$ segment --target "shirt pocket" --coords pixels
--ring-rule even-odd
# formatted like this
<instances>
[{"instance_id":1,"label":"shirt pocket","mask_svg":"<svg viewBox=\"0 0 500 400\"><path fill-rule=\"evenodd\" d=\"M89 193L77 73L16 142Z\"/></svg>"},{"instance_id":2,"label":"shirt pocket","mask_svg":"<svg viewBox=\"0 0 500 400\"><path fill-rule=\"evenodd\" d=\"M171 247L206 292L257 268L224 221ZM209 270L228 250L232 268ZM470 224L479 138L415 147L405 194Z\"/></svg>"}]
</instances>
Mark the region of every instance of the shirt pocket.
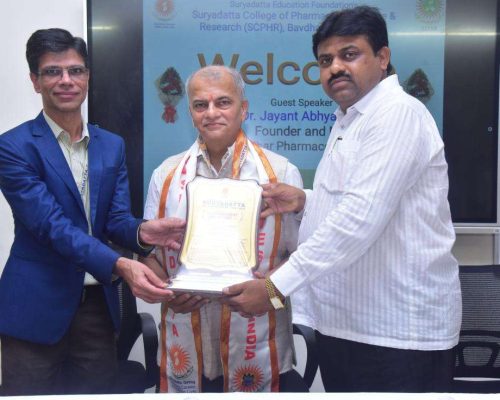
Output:
<instances>
[{"instance_id":1,"label":"shirt pocket","mask_svg":"<svg viewBox=\"0 0 500 400\"><path fill-rule=\"evenodd\" d=\"M326 156L325 162L323 166L325 170L321 172L321 179L320 184L324 189L333 194L342 194L344 191L353 173L356 169L356 165L358 161L361 146L361 142L357 140L351 140L343 138L345 139L337 139L331 151Z\"/></svg>"}]
</instances>

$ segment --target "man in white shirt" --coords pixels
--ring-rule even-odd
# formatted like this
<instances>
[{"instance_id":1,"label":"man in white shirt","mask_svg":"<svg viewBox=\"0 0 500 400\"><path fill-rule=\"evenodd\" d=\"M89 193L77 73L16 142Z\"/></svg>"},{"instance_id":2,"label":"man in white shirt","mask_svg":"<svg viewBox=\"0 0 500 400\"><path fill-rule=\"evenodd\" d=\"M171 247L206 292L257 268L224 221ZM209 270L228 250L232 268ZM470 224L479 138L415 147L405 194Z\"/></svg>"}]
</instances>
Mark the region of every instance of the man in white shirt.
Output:
<instances>
[{"instance_id":1,"label":"man in white shirt","mask_svg":"<svg viewBox=\"0 0 500 400\"><path fill-rule=\"evenodd\" d=\"M270 278L273 285L267 298L265 284L257 280L226 288L226 302L235 310L255 315L273 307L269 297L293 295L294 321L316 328L322 378L326 391L447 391L451 382L454 363L454 347L458 341L461 318L461 299L457 262L450 252L455 238L447 199L448 179L442 139L430 114L419 101L404 93L392 69L385 21L376 8L362 6L329 14L313 35L313 50L320 67L320 78L324 91L340 106L335 113L337 118L315 176L313 190L301 191L282 184L265 186L263 195L268 206L263 216L279 212L303 212L297 251Z\"/></svg>"}]
</instances>

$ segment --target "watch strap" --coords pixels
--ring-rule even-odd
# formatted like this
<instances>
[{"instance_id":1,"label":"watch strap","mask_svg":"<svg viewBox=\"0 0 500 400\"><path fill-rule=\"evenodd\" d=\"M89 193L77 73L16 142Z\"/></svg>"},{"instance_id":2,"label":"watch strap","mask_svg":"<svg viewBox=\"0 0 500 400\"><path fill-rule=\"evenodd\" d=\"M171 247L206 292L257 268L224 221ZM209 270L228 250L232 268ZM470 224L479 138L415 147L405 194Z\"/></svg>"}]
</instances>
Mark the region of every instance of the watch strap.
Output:
<instances>
[{"instance_id":1,"label":"watch strap","mask_svg":"<svg viewBox=\"0 0 500 400\"><path fill-rule=\"evenodd\" d=\"M284 308L284 306L283 302L276 292L275 286L268 276L266 279L265 277L265 284L269 299L271 303L276 310Z\"/></svg>"}]
</instances>

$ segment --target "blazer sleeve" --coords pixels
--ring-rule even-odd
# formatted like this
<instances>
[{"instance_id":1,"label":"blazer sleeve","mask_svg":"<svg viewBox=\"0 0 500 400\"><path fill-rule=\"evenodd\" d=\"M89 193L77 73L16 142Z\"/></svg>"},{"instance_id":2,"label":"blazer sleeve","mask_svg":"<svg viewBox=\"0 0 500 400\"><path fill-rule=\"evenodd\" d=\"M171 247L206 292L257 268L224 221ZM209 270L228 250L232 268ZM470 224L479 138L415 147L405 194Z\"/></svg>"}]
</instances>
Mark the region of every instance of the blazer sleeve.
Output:
<instances>
[{"instance_id":1,"label":"blazer sleeve","mask_svg":"<svg viewBox=\"0 0 500 400\"><path fill-rule=\"evenodd\" d=\"M71 263L83 268L104 284L110 283L113 268L119 255L106 245L86 232L86 226L85 222L79 225L66 215L60 202L48 188L46 182L48 171L41 169L36 158L25 150L19 141L14 140L15 135L0 135L0 187L11 208L17 224L21 224L35 239L38 243L48 246Z\"/></svg>"}]
</instances>

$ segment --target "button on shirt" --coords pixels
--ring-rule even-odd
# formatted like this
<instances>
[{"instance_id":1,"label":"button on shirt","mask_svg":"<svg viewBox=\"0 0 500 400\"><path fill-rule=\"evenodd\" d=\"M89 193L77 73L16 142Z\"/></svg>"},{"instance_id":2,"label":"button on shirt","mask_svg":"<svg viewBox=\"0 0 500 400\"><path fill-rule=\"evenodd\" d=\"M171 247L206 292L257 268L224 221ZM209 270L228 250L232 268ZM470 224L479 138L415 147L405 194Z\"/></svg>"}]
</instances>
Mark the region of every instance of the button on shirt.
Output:
<instances>
[{"instance_id":1,"label":"button on shirt","mask_svg":"<svg viewBox=\"0 0 500 400\"><path fill-rule=\"evenodd\" d=\"M92 233L90 219L90 202L88 178L88 145L90 138L87 125L83 123L82 135L78 141L72 142L69 134L47 115L44 110L43 114L45 119L55 136L58 142L70 169L81 197L84 208L89 229L87 230L90 236ZM86 284L98 284L97 280L91 275L86 272L84 282Z\"/></svg>"},{"instance_id":2,"label":"button on shirt","mask_svg":"<svg viewBox=\"0 0 500 400\"><path fill-rule=\"evenodd\" d=\"M376 345L405 349L438 350L451 348L457 343L461 319L461 298L457 262L450 252L455 238L448 203L448 178L443 143L433 118L422 103L405 93L399 85L397 76L393 75L382 81L344 114L339 108L336 112L337 120L333 127L323 156L317 169L312 191L306 191L306 202L299 233L299 246L287 263L275 272L271 279L282 294L292 294L294 322L310 325L325 335Z\"/></svg>"}]
</instances>

